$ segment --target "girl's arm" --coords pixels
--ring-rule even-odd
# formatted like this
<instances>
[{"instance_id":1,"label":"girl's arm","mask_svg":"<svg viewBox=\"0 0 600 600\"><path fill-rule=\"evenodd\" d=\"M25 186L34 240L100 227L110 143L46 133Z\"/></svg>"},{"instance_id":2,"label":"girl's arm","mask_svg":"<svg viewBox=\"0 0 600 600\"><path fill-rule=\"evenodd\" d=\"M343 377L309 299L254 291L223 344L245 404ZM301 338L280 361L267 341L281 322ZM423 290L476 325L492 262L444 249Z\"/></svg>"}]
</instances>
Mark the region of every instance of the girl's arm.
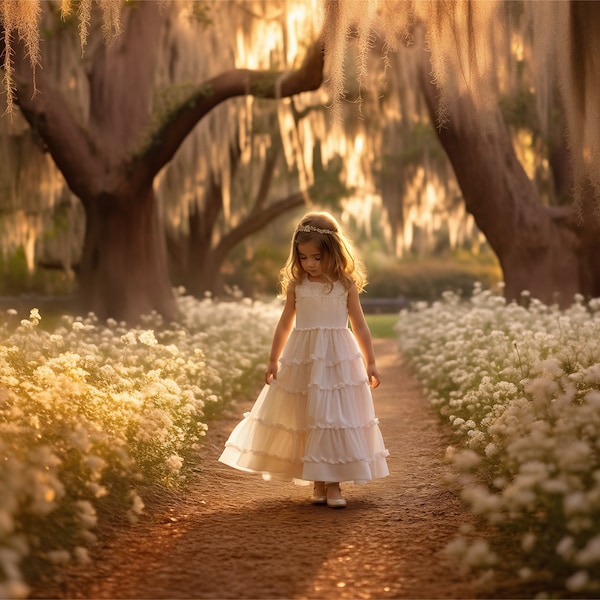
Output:
<instances>
[{"instance_id":1,"label":"girl's arm","mask_svg":"<svg viewBox=\"0 0 600 600\"><path fill-rule=\"evenodd\" d=\"M380 384L380 375L376 366L371 334L360 303L358 291L356 285L353 283L348 292L348 313L353 332L358 342L366 363L367 373L370 385L376 389Z\"/></svg>"},{"instance_id":2,"label":"girl's arm","mask_svg":"<svg viewBox=\"0 0 600 600\"><path fill-rule=\"evenodd\" d=\"M296 311L295 304L295 293L294 286L290 285L288 288L284 307L278 323L276 327L272 343L268 366L265 372L265 383L270 384L272 379L276 379L278 370L278 360L292 328Z\"/></svg>"}]
</instances>

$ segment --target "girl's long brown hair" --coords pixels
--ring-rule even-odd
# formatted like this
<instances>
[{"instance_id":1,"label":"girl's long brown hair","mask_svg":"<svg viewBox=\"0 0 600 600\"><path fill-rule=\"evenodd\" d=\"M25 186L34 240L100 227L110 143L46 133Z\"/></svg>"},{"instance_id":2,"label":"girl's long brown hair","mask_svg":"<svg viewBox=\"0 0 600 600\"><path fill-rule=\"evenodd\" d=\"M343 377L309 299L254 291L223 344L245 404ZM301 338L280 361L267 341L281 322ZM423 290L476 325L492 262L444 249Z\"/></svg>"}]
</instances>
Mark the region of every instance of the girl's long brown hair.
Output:
<instances>
[{"instance_id":1,"label":"girl's long brown hair","mask_svg":"<svg viewBox=\"0 0 600 600\"><path fill-rule=\"evenodd\" d=\"M332 286L334 281L340 281L347 290L354 283L360 293L367 283L366 276L366 271L363 264L358 257L351 241L344 233L336 219L330 214L326 212L312 212L305 215L299 222L292 238L290 252L285 265L280 272L280 288L281 296L285 296L290 284L298 284L305 278L305 273L301 266L298 250L298 244L309 242L314 243L321 253L321 266L323 274Z\"/></svg>"}]
</instances>

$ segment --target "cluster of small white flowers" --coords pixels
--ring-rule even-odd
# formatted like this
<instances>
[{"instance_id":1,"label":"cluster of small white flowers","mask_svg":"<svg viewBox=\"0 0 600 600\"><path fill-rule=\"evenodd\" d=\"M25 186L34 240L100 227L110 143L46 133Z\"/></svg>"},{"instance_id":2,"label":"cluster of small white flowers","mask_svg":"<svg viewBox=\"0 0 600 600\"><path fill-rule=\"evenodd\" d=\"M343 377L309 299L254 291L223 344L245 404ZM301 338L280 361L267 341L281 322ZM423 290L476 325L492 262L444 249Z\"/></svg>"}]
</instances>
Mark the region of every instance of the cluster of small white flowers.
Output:
<instances>
[{"instance_id":1,"label":"cluster of small white flowers","mask_svg":"<svg viewBox=\"0 0 600 600\"><path fill-rule=\"evenodd\" d=\"M446 455L458 470L463 497L472 510L518 541L508 545L504 536L486 559L480 544L475 548L481 563L488 567L498 555L516 572L528 577L554 577L547 585L572 592L598 592L600 585L600 395L600 303L595 299L586 304L579 295L566 311L525 296L523 303L508 303L500 296L477 286L471 298L464 301L450 292L432 306L422 305L401 313L396 327L400 345L440 415L451 423L457 439ZM465 562L473 565L473 550L464 538L451 547L455 555L460 549Z\"/></svg>"},{"instance_id":2,"label":"cluster of small white flowers","mask_svg":"<svg viewBox=\"0 0 600 600\"><path fill-rule=\"evenodd\" d=\"M232 400L252 394L260 383L280 305L242 300L221 303L206 299L200 302L184 296L177 299L184 316L179 324L164 324L157 315L149 315L140 329L112 321L102 324L92 314L83 319L65 315L52 331L43 330L41 313L34 308L26 320L10 309L0 326L0 597L21 598L29 594L23 568L31 555L57 565L69 560L89 561L86 546L95 540L102 515L121 516L133 521L143 512L143 490L155 483L171 487L185 480L211 416Z\"/></svg>"}]
</instances>

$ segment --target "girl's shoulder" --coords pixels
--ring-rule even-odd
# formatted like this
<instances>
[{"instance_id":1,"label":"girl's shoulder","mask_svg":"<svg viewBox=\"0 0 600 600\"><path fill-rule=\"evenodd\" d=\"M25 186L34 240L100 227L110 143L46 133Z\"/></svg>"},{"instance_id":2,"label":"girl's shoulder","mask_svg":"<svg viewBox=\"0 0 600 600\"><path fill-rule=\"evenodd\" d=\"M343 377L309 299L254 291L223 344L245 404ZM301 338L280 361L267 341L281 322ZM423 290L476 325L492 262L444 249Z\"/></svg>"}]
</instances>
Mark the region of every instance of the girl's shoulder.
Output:
<instances>
[{"instance_id":1,"label":"girl's shoulder","mask_svg":"<svg viewBox=\"0 0 600 600\"><path fill-rule=\"evenodd\" d=\"M354 288L358 289L355 281L350 274L344 273L340 279L339 278L340 284L346 289L344 290L349 291L353 288Z\"/></svg>"}]
</instances>

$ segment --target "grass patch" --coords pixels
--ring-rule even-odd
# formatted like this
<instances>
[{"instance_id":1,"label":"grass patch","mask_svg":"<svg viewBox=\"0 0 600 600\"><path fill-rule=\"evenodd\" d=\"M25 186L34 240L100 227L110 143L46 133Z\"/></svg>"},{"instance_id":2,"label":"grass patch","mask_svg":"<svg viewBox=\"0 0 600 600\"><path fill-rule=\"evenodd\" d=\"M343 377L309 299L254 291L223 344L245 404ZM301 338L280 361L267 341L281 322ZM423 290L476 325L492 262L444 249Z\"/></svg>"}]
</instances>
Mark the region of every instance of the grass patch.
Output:
<instances>
[{"instance_id":1,"label":"grass patch","mask_svg":"<svg viewBox=\"0 0 600 600\"><path fill-rule=\"evenodd\" d=\"M394 329L394 327L398 320L398 313L386 314L377 314L366 314L365 316L373 338L393 338L397 335Z\"/></svg>"}]
</instances>

